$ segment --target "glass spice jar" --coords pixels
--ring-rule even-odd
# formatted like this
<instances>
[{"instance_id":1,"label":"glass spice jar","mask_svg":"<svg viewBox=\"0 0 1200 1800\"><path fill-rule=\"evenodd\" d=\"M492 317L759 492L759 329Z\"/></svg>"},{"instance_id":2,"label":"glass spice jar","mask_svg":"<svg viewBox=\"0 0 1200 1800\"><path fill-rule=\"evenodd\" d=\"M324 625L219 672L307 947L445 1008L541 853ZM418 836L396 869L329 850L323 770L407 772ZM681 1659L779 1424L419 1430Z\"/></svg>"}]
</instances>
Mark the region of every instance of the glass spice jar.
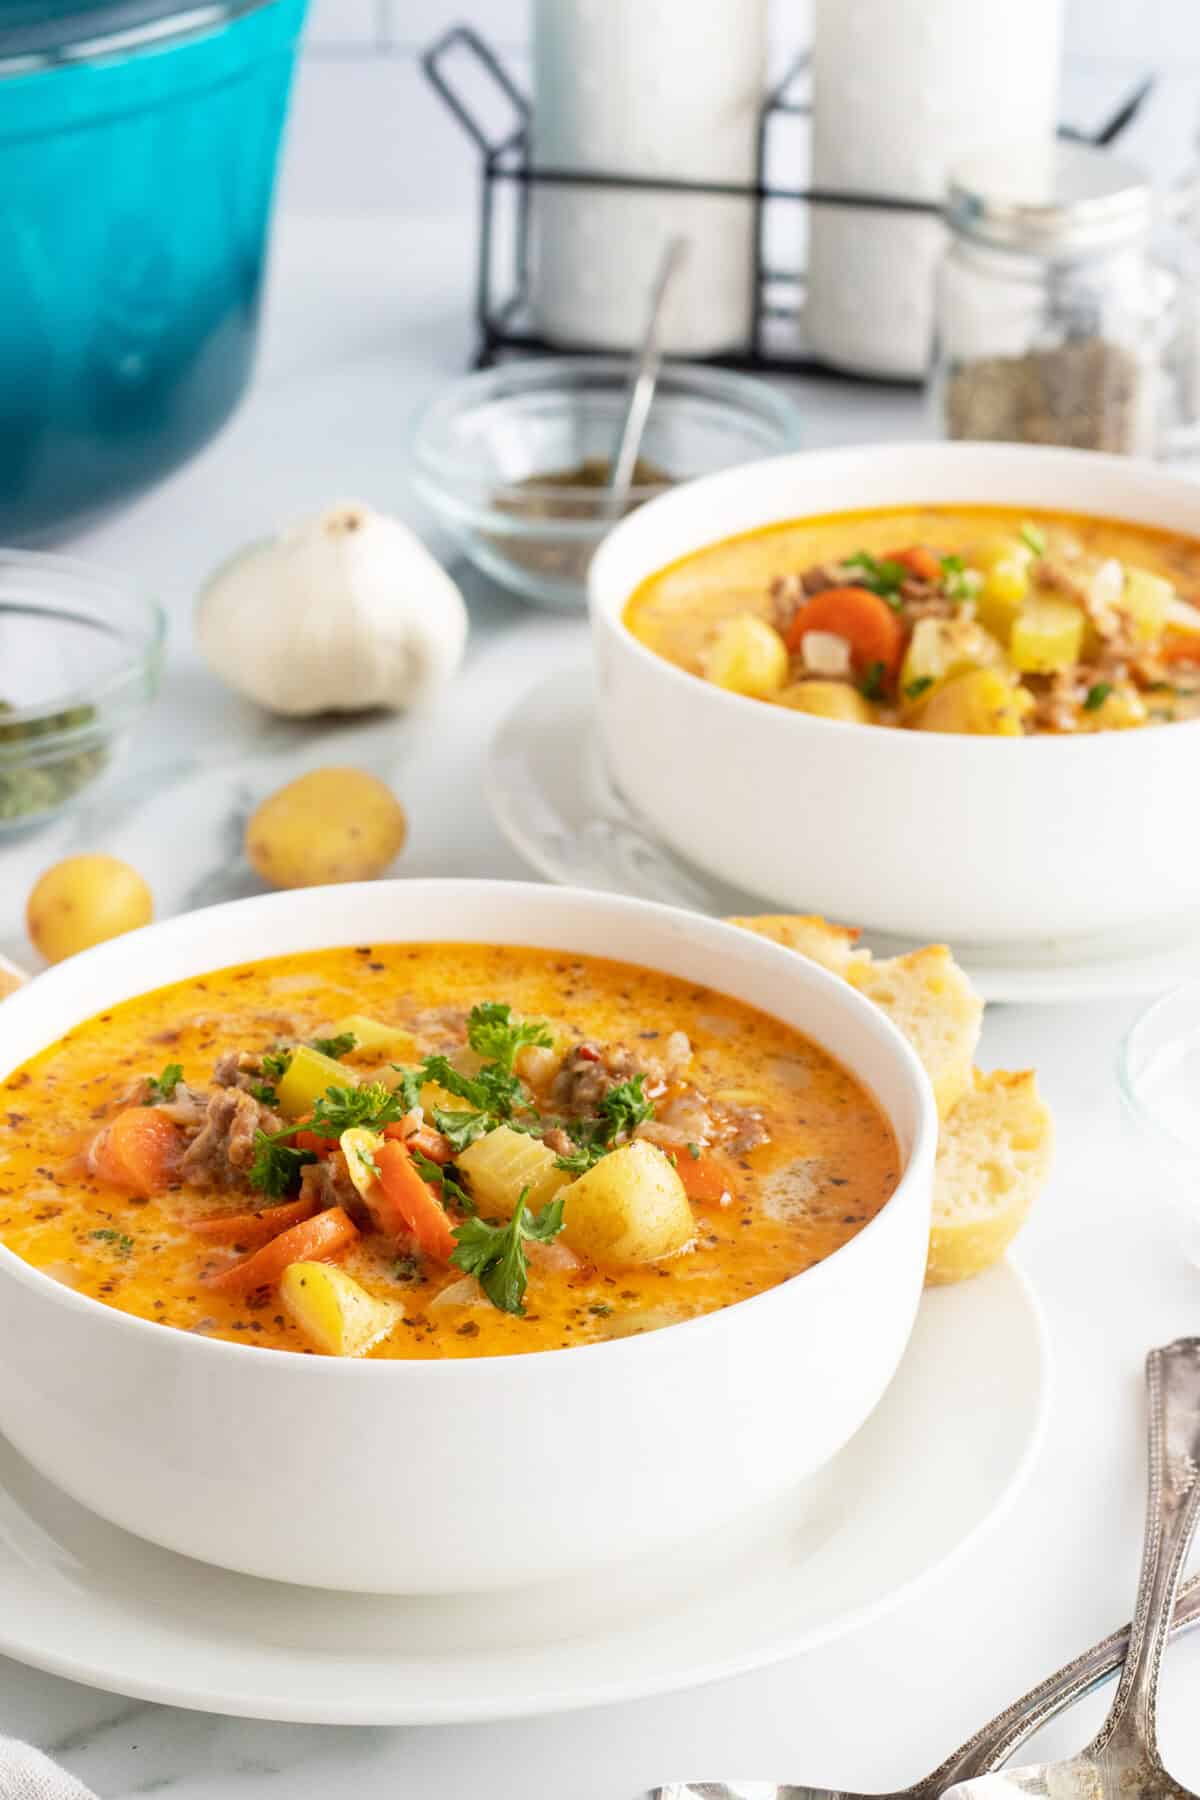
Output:
<instances>
[{"instance_id":1,"label":"glass spice jar","mask_svg":"<svg viewBox=\"0 0 1200 1800\"><path fill-rule=\"evenodd\" d=\"M939 271L934 396L942 428L951 439L1027 442L1135 454L1153 453L1159 428L1162 362L1171 327L1174 281L1149 255L1154 213L1151 190L1136 169L1094 145L1059 142L1030 150L973 156L952 172L947 212L951 243Z\"/></svg>"}]
</instances>

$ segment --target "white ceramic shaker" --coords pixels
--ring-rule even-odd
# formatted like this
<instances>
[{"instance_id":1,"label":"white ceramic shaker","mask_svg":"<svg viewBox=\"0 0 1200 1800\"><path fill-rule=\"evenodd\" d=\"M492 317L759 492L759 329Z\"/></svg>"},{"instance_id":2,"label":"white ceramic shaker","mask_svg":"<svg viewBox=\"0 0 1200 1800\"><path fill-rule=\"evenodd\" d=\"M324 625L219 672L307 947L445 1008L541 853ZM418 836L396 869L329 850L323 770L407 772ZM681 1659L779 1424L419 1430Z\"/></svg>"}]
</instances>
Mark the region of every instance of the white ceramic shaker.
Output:
<instances>
[{"instance_id":1,"label":"white ceramic shaker","mask_svg":"<svg viewBox=\"0 0 1200 1800\"><path fill-rule=\"evenodd\" d=\"M847 189L943 202L948 169L967 152L1044 141L1053 135L1057 115L1063 0L814 0L812 181L817 189ZM927 368L931 348L935 272L945 241L944 227L935 218L822 206L811 208L805 328L813 350L834 365L867 374L920 378Z\"/></svg>"},{"instance_id":2,"label":"white ceramic shaker","mask_svg":"<svg viewBox=\"0 0 1200 1800\"><path fill-rule=\"evenodd\" d=\"M534 166L743 183L754 178L757 128L765 80L766 0L558 0L534 0ZM673 280L662 320L661 342L668 354L699 355L743 347L751 336L754 206L741 198L569 187L533 189L532 306L537 327L556 343L623 350L632 347L643 325L647 299L666 241L676 233L689 239L688 255Z\"/></svg>"}]
</instances>

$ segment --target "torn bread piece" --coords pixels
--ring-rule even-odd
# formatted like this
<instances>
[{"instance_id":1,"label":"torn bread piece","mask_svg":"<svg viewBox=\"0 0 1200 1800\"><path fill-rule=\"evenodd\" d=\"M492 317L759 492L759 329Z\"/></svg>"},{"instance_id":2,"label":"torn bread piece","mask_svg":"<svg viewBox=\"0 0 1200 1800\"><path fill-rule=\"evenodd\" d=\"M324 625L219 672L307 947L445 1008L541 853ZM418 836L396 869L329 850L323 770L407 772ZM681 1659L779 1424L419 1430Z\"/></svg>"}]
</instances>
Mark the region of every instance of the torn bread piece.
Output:
<instances>
[{"instance_id":1,"label":"torn bread piece","mask_svg":"<svg viewBox=\"0 0 1200 1800\"><path fill-rule=\"evenodd\" d=\"M1052 1118L1038 1091L1035 1072L975 1071L972 1087L942 1125L937 1152L933 1218L926 1280L933 1285L955 1282L979 1273L1001 1258L1027 1216L1049 1173L1054 1137Z\"/></svg>"}]
</instances>

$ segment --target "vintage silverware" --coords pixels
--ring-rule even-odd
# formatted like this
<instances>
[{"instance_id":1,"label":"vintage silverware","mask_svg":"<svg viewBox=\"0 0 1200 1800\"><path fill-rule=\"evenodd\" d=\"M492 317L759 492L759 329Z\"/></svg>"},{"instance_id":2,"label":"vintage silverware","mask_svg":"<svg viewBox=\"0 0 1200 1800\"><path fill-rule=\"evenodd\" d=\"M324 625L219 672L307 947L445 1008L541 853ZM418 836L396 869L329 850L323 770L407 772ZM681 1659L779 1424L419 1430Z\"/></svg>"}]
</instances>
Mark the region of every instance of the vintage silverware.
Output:
<instances>
[{"instance_id":1,"label":"vintage silverware","mask_svg":"<svg viewBox=\"0 0 1200 1800\"><path fill-rule=\"evenodd\" d=\"M1149 1353L1146 1370L1149 1402L1149 1485L1142 1566L1128 1654L1109 1716L1098 1735L1074 1759L990 1773L948 1789L947 1800L1009 1800L1016 1795L1085 1800L1198 1800L1164 1768L1157 1748L1156 1701L1160 1668L1182 1571L1200 1518L1200 1340L1193 1337Z\"/></svg>"},{"instance_id":2,"label":"vintage silverware","mask_svg":"<svg viewBox=\"0 0 1200 1800\"><path fill-rule=\"evenodd\" d=\"M963 1792L971 1800L1010 1800L1014 1791L1045 1796L1045 1766L995 1774L1037 1730L1113 1676L1133 1649L1107 1725L1085 1757L1112 1753L1114 1723L1130 1712L1153 1728L1153 1691L1135 1690L1137 1654L1153 1656L1154 1687L1170 1612L1169 1593L1155 1649L1154 1624L1146 1617L1146 1594L1140 1589L1134 1628L1128 1625L1089 1649L1004 1710L928 1776L909 1787L886 1794L866 1795L813 1786L755 1781L676 1783L654 1789L644 1800L938 1800L957 1784L973 1784ZM1148 1514L1149 1533L1158 1537L1153 1562L1174 1593L1194 1527L1200 1492L1200 1340L1187 1340L1151 1355L1146 1369L1151 1398L1151 1489ZM1176 1636L1200 1622L1200 1578L1197 1574L1182 1588L1175 1609L1172 1630ZM1166 1800L1190 1795L1162 1771L1155 1754L1141 1786ZM1089 1761L1086 1782L1075 1791L1091 1800L1105 1800L1111 1789ZM1135 1794L1121 1786L1121 1800L1139 1800ZM1073 1791L1069 1783L1055 1792L1057 1800ZM1165 1382L1167 1398L1165 1415L1161 1396ZM1169 1524L1160 1525L1160 1507Z\"/></svg>"}]
</instances>

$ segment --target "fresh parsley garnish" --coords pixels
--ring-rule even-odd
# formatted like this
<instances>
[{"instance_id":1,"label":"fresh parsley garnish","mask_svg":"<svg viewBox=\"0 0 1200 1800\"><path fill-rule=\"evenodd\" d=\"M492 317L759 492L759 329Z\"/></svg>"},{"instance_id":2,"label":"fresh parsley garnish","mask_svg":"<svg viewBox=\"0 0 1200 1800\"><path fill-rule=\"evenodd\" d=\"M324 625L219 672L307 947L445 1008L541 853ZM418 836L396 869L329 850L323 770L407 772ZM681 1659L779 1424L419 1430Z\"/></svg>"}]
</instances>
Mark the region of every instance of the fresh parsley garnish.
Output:
<instances>
[{"instance_id":1,"label":"fresh parsley garnish","mask_svg":"<svg viewBox=\"0 0 1200 1800\"><path fill-rule=\"evenodd\" d=\"M1038 557L1044 556L1047 548L1047 540L1041 529L1031 523L1027 522L1020 527L1019 535L1023 543Z\"/></svg>"},{"instance_id":2,"label":"fresh parsley garnish","mask_svg":"<svg viewBox=\"0 0 1200 1800\"><path fill-rule=\"evenodd\" d=\"M411 1111L418 1106L420 1093L424 1078L422 1069L404 1070L401 1065L391 1064L391 1069L398 1074L400 1078L393 1090L399 1097L405 1111Z\"/></svg>"},{"instance_id":3,"label":"fresh parsley garnish","mask_svg":"<svg viewBox=\"0 0 1200 1800\"><path fill-rule=\"evenodd\" d=\"M134 1237L112 1228L102 1228L91 1231L90 1235L93 1239L109 1243L120 1257L127 1257L132 1251L134 1247Z\"/></svg>"},{"instance_id":4,"label":"fresh parsley garnish","mask_svg":"<svg viewBox=\"0 0 1200 1800\"><path fill-rule=\"evenodd\" d=\"M356 1048L358 1040L354 1032L346 1032L330 1037L318 1037L310 1040L311 1049L334 1060L340 1060Z\"/></svg>"},{"instance_id":5,"label":"fresh parsley garnish","mask_svg":"<svg viewBox=\"0 0 1200 1800\"><path fill-rule=\"evenodd\" d=\"M905 684L904 692L907 699L914 701L923 695L928 689L934 685L934 678L930 676L923 676L914 679Z\"/></svg>"},{"instance_id":6,"label":"fresh parsley garnish","mask_svg":"<svg viewBox=\"0 0 1200 1800\"><path fill-rule=\"evenodd\" d=\"M910 578L911 572L903 563L890 559L877 559L864 551L859 551L845 559L845 566L853 568L858 572L859 585L864 586L898 608L900 602L900 590L903 583Z\"/></svg>"},{"instance_id":7,"label":"fresh parsley garnish","mask_svg":"<svg viewBox=\"0 0 1200 1800\"><path fill-rule=\"evenodd\" d=\"M550 1048L554 1041L547 1026L542 1021L514 1020L509 1005L497 1002L484 1002L473 1007L468 1019L467 1031L469 1046L487 1062L496 1066L505 1073L512 1073L517 1051L526 1045Z\"/></svg>"},{"instance_id":8,"label":"fresh parsley garnish","mask_svg":"<svg viewBox=\"0 0 1200 1800\"><path fill-rule=\"evenodd\" d=\"M485 1294L500 1311L523 1317L528 1271L524 1248L525 1241L550 1242L563 1226L564 1200L550 1200L536 1216L527 1213L528 1188L523 1189L511 1219L505 1225L494 1225L473 1216L453 1231L457 1245L450 1262L478 1280Z\"/></svg>"},{"instance_id":9,"label":"fresh parsley garnish","mask_svg":"<svg viewBox=\"0 0 1200 1800\"><path fill-rule=\"evenodd\" d=\"M422 1179L440 1187L444 1203L453 1205L469 1215L474 1214L476 1210L473 1200L463 1185L461 1172L452 1163L440 1165L430 1160L410 1145L409 1154Z\"/></svg>"},{"instance_id":10,"label":"fresh parsley garnish","mask_svg":"<svg viewBox=\"0 0 1200 1800\"><path fill-rule=\"evenodd\" d=\"M874 661L868 665L860 683L860 691L867 700L880 700L884 693L884 680L886 673L886 664L881 661Z\"/></svg>"},{"instance_id":11,"label":"fresh parsley garnish","mask_svg":"<svg viewBox=\"0 0 1200 1800\"><path fill-rule=\"evenodd\" d=\"M1098 710L1112 693L1112 684L1104 681L1100 681L1092 685L1088 690L1083 702L1083 710L1090 712Z\"/></svg>"},{"instance_id":12,"label":"fresh parsley garnish","mask_svg":"<svg viewBox=\"0 0 1200 1800\"><path fill-rule=\"evenodd\" d=\"M498 1121L494 1114L487 1110L465 1111L435 1109L433 1115L435 1127L445 1136L454 1152L458 1153L496 1127Z\"/></svg>"},{"instance_id":13,"label":"fresh parsley garnish","mask_svg":"<svg viewBox=\"0 0 1200 1800\"><path fill-rule=\"evenodd\" d=\"M262 1083L252 1083L248 1091L261 1104L272 1109L277 1108L279 1103L276 1089L272 1086Z\"/></svg>"},{"instance_id":14,"label":"fresh parsley garnish","mask_svg":"<svg viewBox=\"0 0 1200 1800\"><path fill-rule=\"evenodd\" d=\"M283 1133L273 1136L257 1131L253 1139L255 1155L246 1177L251 1187L274 1198L282 1198L296 1191L300 1184L300 1175L303 1167L318 1160L312 1151L298 1149L281 1140L292 1136L298 1127L293 1127Z\"/></svg>"},{"instance_id":15,"label":"fresh parsley garnish","mask_svg":"<svg viewBox=\"0 0 1200 1800\"><path fill-rule=\"evenodd\" d=\"M339 1138L345 1130L358 1127L376 1130L401 1118L404 1110L403 1099L383 1082L373 1082L351 1087L330 1086L317 1100L306 1128L322 1136Z\"/></svg>"},{"instance_id":16,"label":"fresh parsley garnish","mask_svg":"<svg viewBox=\"0 0 1200 1800\"><path fill-rule=\"evenodd\" d=\"M174 1062L165 1066L160 1076L148 1079L148 1097L144 1104L151 1105L171 1100L183 1075L182 1065Z\"/></svg>"},{"instance_id":17,"label":"fresh parsley garnish","mask_svg":"<svg viewBox=\"0 0 1200 1800\"><path fill-rule=\"evenodd\" d=\"M261 1058L261 1070L270 1082L277 1083L287 1072L291 1064L293 1053L290 1049L278 1049L264 1054Z\"/></svg>"},{"instance_id":18,"label":"fresh parsley garnish","mask_svg":"<svg viewBox=\"0 0 1200 1800\"><path fill-rule=\"evenodd\" d=\"M974 597L982 585L982 576L978 571L968 568L961 555L952 554L941 557L942 583L946 597L957 602L965 601Z\"/></svg>"},{"instance_id":19,"label":"fresh parsley garnish","mask_svg":"<svg viewBox=\"0 0 1200 1800\"><path fill-rule=\"evenodd\" d=\"M599 1103L595 1121L566 1126L575 1141L575 1148L556 1159L556 1167L575 1174L585 1173L620 1140L629 1138L640 1124L654 1116L653 1103L644 1092L644 1077L639 1074L612 1087Z\"/></svg>"}]
</instances>

